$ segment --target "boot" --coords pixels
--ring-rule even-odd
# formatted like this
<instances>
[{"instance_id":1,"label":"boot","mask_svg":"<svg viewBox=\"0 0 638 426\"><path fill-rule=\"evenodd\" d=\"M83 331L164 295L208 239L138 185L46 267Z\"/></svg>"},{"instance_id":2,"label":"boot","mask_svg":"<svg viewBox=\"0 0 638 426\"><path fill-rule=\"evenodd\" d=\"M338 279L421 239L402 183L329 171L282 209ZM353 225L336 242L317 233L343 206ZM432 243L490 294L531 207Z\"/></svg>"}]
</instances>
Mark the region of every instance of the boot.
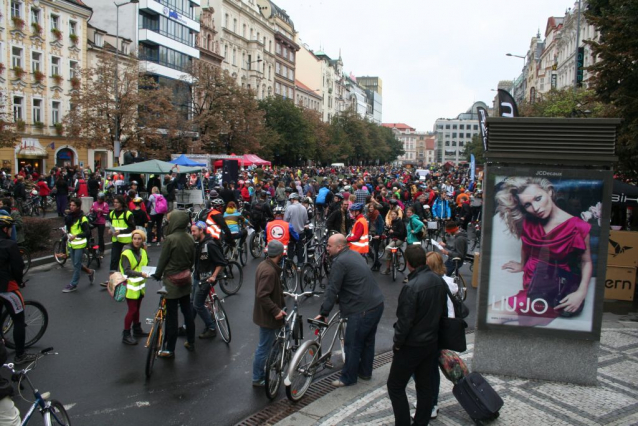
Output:
<instances>
[{"instance_id":1,"label":"boot","mask_svg":"<svg viewBox=\"0 0 638 426\"><path fill-rule=\"evenodd\" d=\"M133 336L138 337L144 337L149 335L149 333L144 331L141 327L141 323L138 322L133 324L133 330L132 328L133 334Z\"/></svg>"},{"instance_id":2,"label":"boot","mask_svg":"<svg viewBox=\"0 0 638 426\"><path fill-rule=\"evenodd\" d=\"M132 336L130 330L125 330L123 331L122 342L125 344L131 345L135 345L138 343L136 339Z\"/></svg>"}]
</instances>

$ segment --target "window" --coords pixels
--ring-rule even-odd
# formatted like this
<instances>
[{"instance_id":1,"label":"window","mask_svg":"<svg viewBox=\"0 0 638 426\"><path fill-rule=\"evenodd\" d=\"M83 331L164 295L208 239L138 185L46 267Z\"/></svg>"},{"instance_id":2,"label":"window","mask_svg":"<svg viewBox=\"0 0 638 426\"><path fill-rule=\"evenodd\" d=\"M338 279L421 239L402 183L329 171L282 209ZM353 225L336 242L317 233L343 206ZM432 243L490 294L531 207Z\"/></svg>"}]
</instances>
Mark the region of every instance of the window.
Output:
<instances>
[{"instance_id":1,"label":"window","mask_svg":"<svg viewBox=\"0 0 638 426\"><path fill-rule=\"evenodd\" d=\"M12 47L12 67L15 68L17 67L22 68L23 66L22 55L23 49L18 47Z\"/></svg>"},{"instance_id":2,"label":"window","mask_svg":"<svg viewBox=\"0 0 638 426\"><path fill-rule=\"evenodd\" d=\"M460 130L464 130L464 124L460 124L459 128Z\"/></svg>"},{"instance_id":3,"label":"window","mask_svg":"<svg viewBox=\"0 0 638 426\"><path fill-rule=\"evenodd\" d=\"M40 13L40 9L32 8L31 11L31 21L32 23L40 25L41 20Z\"/></svg>"},{"instance_id":4,"label":"window","mask_svg":"<svg viewBox=\"0 0 638 426\"><path fill-rule=\"evenodd\" d=\"M11 4L11 17L14 18L20 18L22 17L22 13L21 2L17 1L12 1Z\"/></svg>"},{"instance_id":5,"label":"window","mask_svg":"<svg viewBox=\"0 0 638 426\"><path fill-rule=\"evenodd\" d=\"M276 52L277 54L281 54L281 46L278 42L276 45Z\"/></svg>"},{"instance_id":6,"label":"window","mask_svg":"<svg viewBox=\"0 0 638 426\"><path fill-rule=\"evenodd\" d=\"M72 35L77 35L77 23L74 21L69 21L69 34Z\"/></svg>"},{"instance_id":7,"label":"window","mask_svg":"<svg viewBox=\"0 0 638 426\"><path fill-rule=\"evenodd\" d=\"M454 129L457 129L457 125L455 124L454 123L452 128Z\"/></svg>"},{"instance_id":8,"label":"window","mask_svg":"<svg viewBox=\"0 0 638 426\"><path fill-rule=\"evenodd\" d=\"M52 118L52 124L56 124L60 122L60 102L56 101L53 101L52 104L51 112Z\"/></svg>"},{"instance_id":9,"label":"window","mask_svg":"<svg viewBox=\"0 0 638 426\"><path fill-rule=\"evenodd\" d=\"M51 29L59 29L60 20L59 16L51 14Z\"/></svg>"},{"instance_id":10,"label":"window","mask_svg":"<svg viewBox=\"0 0 638 426\"><path fill-rule=\"evenodd\" d=\"M478 125L473 125L473 130L478 130Z\"/></svg>"},{"instance_id":11,"label":"window","mask_svg":"<svg viewBox=\"0 0 638 426\"><path fill-rule=\"evenodd\" d=\"M449 146L448 147L450 146L450 141L445 141L445 146Z\"/></svg>"},{"instance_id":12,"label":"window","mask_svg":"<svg viewBox=\"0 0 638 426\"><path fill-rule=\"evenodd\" d=\"M56 57L51 57L51 75L60 75L60 58Z\"/></svg>"},{"instance_id":13,"label":"window","mask_svg":"<svg viewBox=\"0 0 638 426\"><path fill-rule=\"evenodd\" d=\"M94 42L97 47L102 47L103 45L103 35L96 32L94 36Z\"/></svg>"},{"instance_id":14,"label":"window","mask_svg":"<svg viewBox=\"0 0 638 426\"><path fill-rule=\"evenodd\" d=\"M452 133L452 138L456 138L457 137L457 133Z\"/></svg>"},{"instance_id":15,"label":"window","mask_svg":"<svg viewBox=\"0 0 638 426\"><path fill-rule=\"evenodd\" d=\"M469 133L466 133L466 138L470 138L473 136ZM469 125L468 126L469 128Z\"/></svg>"},{"instance_id":16,"label":"window","mask_svg":"<svg viewBox=\"0 0 638 426\"><path fill-rule=\"evenodd\" d=\"M17 96L13 98L13 105L14 121L23 120L23 98L21 97L17 97Z\"/></svg>"},{"instance_id":17,"label":"window","mask_svg":"<svg viewBox=\"0 0 638 426\"><path fill-rule=\"evenodd\" d=\"M437 130L441 130L443 129L443 125L441 124L437 124Z\"/></svg>"},{"instance_id":18,"label":"window","mask_svg":"<svg viewBox=\"0 0 638 426\"><path fill-rule=\"evenodd\" d=\"M463 147L464 146L464 142L462 141L459 142L459 147Z\"/></svg>"},{"instance_id":19,"label":"window","mask_svg":"<svg viewBox=\"0 0 638 426\"><path fill-rule=\"evenodd\" d=\"M250 40L253 40L254 32L252 28L250 30Z\"/></svg>"},{"instance_id":20,"label":"window","mask_svg":"<svg viewBox=\"0 0 638 426\"><path fill-rule=\"evenodd\" d=\"M444 126L446 127L444 128L449 130L450 129L450 125L448 124L447 124Z\"/></svg>"},{"instance_id":21,"label":"window","mask_svg":"<svg viewBox=\"0 0 638 426\"><path fill-rule=\"evenodd\" d=\"M246 37L246 32L247 28L246 24L243 24L242 31L242 35L245 39Z\"/></svg>"},{"instance_id":22,"label":"window","mask_svg":"<svg viewBox=\"0 0 638 426\"><path fill-rule=\"evenodd\" d=\"M70 71L69 74L71 79L72 78L79 77L78 72L78 62L76 61L71 60L69 63L69 67Z\"/></svg>"},{"instance_id":23,"label":"window","mask_svg":"<svg viewBox=\"0 0 638 426\"><path fill-rule=\"evenodd\" d=\"M229 25L230 23L229 18L229 14L225 14L225 18L224 25L225 28L229 29Z\"/></svg>"},{"instance_id":24,"label":"window","mask_svg":"<svg viewBox=\"0 0 638 426\"><path fill-rule=\"evenodd\" d=\"M272 68L270 64L268 67L268 80L271 80L272 76L272 74L271 76Z\"/></svg>"},{"instance_id":25,"label":"window","mask_svg":"<svg viewBox=\"0 0 638 426\"><path fill-rule=\"evenodd\" d=\"M241 67L244 68L246 68L246 56L245 52L242 52L242 63Z\"/></svg>"},{"instance_id":26,"label":"window","mask_svg":"<svg viewBox=\"0 0 638 426\"><path fill-rule=\"evenodd\" d=\"M224 48L224 58L228 59L228 45L225 45Z\"/></svg>"},{"instance_id":27,"label":"window","mask_svg":"<svg viewBox=\"0 0 638 426\"><path fill-rule=\"evenodd\" d=\"M233 19L233 32L236 33L237 33L237 19Z\"/></svg>"},{"instance_id":28,"label":"window","mask_svg":"<svg viewBox=\"0 0 638 426\"><path fill-rule=\"evenodd\" d=\"M281 72L281 67L279 62L277 62L276 65L276 73L278 76Z\"/></svg>"},{"instance_id":29,"label":"window","mask_svg":"<svg viewBox=\"0 0 638 426\"><path fill-rule=\"evenodd\" d=\"M284 58L286 58L287 60L288 56L288 50L285 46L283 49L283 54Z\"/></svg>"},{"instance_id":30,"label":"window","mask_svg":"<svg viewBox=\"0 0 638 426\"><path fill-rule=\"evenodd\" d=\"M269 46L268 49L269 52L272 52L272 41L271 39L268 43ZM264 39L265 41L265 38Z\"/></svg>"},{"instance_id":31,"label":"window","mask_svg":"<svg viewBox=\"0 0 638 426\"><path fill-rule=\"evenodd\" d=\"M236 48L233 48L232 62L233 63L231 64L236 66Z\"/></svg>"},{"instance_id":32,"label":"window","mask_svg":"<svg viewBox=\"0 0 638 426\"><path fill-rule=\"evenodd\" d=\"M42 54L38 52L32 52L31 66L32 72L39 71L41 71L41 62Z\"/></svg>"},{"instance_id":33,"label":"window","mask_svg":"<svg viewBox=\"0 0 638 426\"><path fill-rule=\"evenodd\" d=\"M40 99L33 99L32 114L32 119L34 124L37 123L42 122L42 114L41 110L42 100Z\"/></svg>"},{"instance_id":34,"label":"window","mask_svg":"<svg viewBox=\"0 0 638 426\"><path fill-rule=\"evenodd\" d=\"M289 74L289 78L294 81L295 79L294 74L294 70L290 69L289 72L290 70Z\"/></svg>"},{"instance_id":35,"label":"window","mask_svg":"<svg viewBox=\"0 0 638 426\"><path fill-rule=\"evenodd\" d=\"M452 141L452 146L457 146L457 142L456 141Z\"/></svg>"},{"instance_id":36,"label":"window","mask_svg":"<svg viewBox=\"0 0 638 426\"><path fill-rule=\"evenodd\" d=\"M291 49L289 58L291 62L294 62L295 58L294 60L294 50L293 52Z\"/></svg>"},{"instance_id":37,"label":"window","mask_svg":"<svg viewBox=\"0 0 638 426\"><path fill-rule=\"evenodd\" d=\"M252 70L252 55L249 54L248 56L247 65L248 70Z\"/></svg>"}]
</instances>

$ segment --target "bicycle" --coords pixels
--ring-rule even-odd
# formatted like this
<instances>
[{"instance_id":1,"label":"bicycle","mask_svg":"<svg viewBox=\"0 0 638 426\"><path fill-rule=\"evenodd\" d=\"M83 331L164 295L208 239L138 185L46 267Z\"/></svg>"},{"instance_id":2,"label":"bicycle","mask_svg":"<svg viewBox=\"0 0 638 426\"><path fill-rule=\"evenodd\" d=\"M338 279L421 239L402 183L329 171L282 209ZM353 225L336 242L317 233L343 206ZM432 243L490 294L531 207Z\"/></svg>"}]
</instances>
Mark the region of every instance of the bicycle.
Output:
<instances>
[{"instance_id":1,"label":"bicycle","mask_svg":"<svg viewBox=\"0 0 638 426\"><path fill-rule=\"evenodd\" d=\"M36 216L36 217L40 216L45 217L46 211L41 205L40 196L36 195L29 195L26 201L22 202L21 214L25 216Z\"/></svg>"},{"instance_id":2,"label":"bicycle","mask_svg":"<svg viewBox=\"0 0 638 426\"><path fill-rule=\"evenodd\" d=\"M404 256L403 251L399 245L394 247L390 247L390 254L391 258L390 265L392 281L396 281L397 271L402 273L405 271L406 267L405 257ZM393 242L399 241L395 238L391 238Z\"/></svg>"},{"instance_id":3,"label":"bicycle","mask_svg":"<svg viewBox=\"0 0 638 426\"><path fill-rule=\"evenodd\" d=\"M481 222L479 221L474 221L476 222L471 222L470 226L473 228L474 236L472 240L472 246L470 250L473 251L481 246Z\"/></svg>"},{"instance_id":4,"label":"bicycle","mask_svg":"<svg viewBox=\"0 0 638 426\"><path fill-rule=\"evenodd\" d=\"M295 292L297 288L297 268L292 260L288 258L284 250L284 256L281 261L280 266L282 269L281 275L280 277L285 291Z\"/></svg>"},{"instance_id":5,"label":"bicycle","mask_svg":"<svg viewBox=\"0 0 638 426\"><path fill-rule=\"evenodd\" d=\"M214 283L210 287L209 293L205 302L205 306L215 320L222 339L227 345L231 340L231 330L226 312L222 305L224 301L217 294L214 288Z\"/></svg>"},{"instance_id":6,"label":"bicycle","mask_svg":"<svg viewBox=\"0 0 638 426\"><path fill-rule=\"evenodd\" d=\"M67 243L68 237L66 229L66 226L62 226L64 227L54 228L54 230L58 230L63 233L62 237L54 243L53 248L53 253L55 261L60 265L64 265L66 261L68 256Z\"/></svg>"},{"instance_id":7,"label":"bicycle","mask_svg":"<svg viewBox=\"0 0 638 426\"><path fill-rule=\"evenodd\" d=\"M301 297L310 297L324 293L309 291L298 294L284 291L284 295L293 298L294 302L292 310L288 313L285 307L284 310L287 314L284 318L284 324L278 333L275 341L269 353L266 364L265 388L267 397L272 400L276 397L281 384L282 376L286 370L292 356L303 340L303 334L302 317L298 312L298 302Z\"/></svg>"},{"instance_id":8,"label":"bicycle","mask_svg":"<svg viewBox=\"0 0 638 426\"><path fill-rule=\"evenodd\" d=\"M332 354L335 343L338 339L341 351L341 359L345 364L345 335L347 323L347 319L341 318L340 312L336 312L328 323L310 318L306 320L315 330L315 339L304 342L295 352L288 368L284 381L287 396L291 401L296 402L300 400L308 389L316 373L326 368L333 368L332 360ZM334 334L326 351L323 350L322 343L325 337L334 329Z\"/></svg>"},{"instance_id":9,"label":"bicycle","mask_svg":"<svg viewBox=\"0 0 638 426\"><path fill-rule=\"evenodd\" d=\"M458 293L457 291L456 296L460 301L465 301L467 297L467 287L464 279L460 273L459 270L463 263L461 258L456 257L452 259L455 266L452 275L453 280L457 284L458 288Z\"/></svg>"},{"instance_id":10,"label":"bicycle","mask_svg":"<svg viewBox=\"0 0 638 426\"><path fill-rule=\"evenodd\" d=\"M148 349L146 358L145 373L147 378L151 378L154 363L158 353L162 347L164 342L164 332L163 328L166 317L166 303L165 296L167 292L163 287L156 292L160 295L159 305L154 317L155 318L147 318L146 323L151 326L151 329L145 345Z\"/></svg>"},{"instance_id":11,"label":"bicycle","mask_svg":"<svg viewBox=\"0 0 638 426\"><path fill-rule=\"evenodd\" d=\"M68 414L62 403L54 399L50 399L50 392L41 393L36 389L27 374L34 369L37 364L37 360L24 369L15 371L13 363L3 364L2 367L7 369L12 372L12 380L19 382L19 394L26 401L20 392L23 388L21 383L24 378L33 392L35 399L31 407L26 414L22 421L22 426L27 425L36 409L42 414L45 426L51 426L55 425L66 426L70 426L71 424ZM39 353L43 356L51 354L52 348L47 348Z\"/></svg>"},{"instance_id":12,"label":"bicycle","mask_svg":"<svg viewBox=\"0 0 638 426\"><path fill-rule=\"evenodd\" d=\"M314 244L307 245L306 252L307 261L302 267L300 285L302 291L314 291L318 282L321 288L325 288L323 281L329 274L330 263L329 256L325 247L325 240L319 243L313 238Z\"/></svg>"},{"instance_id":13,"label":"bicycle","mask_svg":"<svg viewBox=\"0 0 638 426\"><path fill-rule=\"evenodd\" d=\"M25 327L25 348L30 347L39 341L45 333L48 326L48 313L43 305L39 302L26 300L24 303ZM7 309L2 309L2 313L0 316L0 338L4 339L6 347L11 349L15 349L15 342L13 339L13 321Z\"/></svg>"},{"instance_id":14,"label":"bicycle","mask_svg":"<svg viewBox=\"0 0 638 426\"><path fill-rule=\"evenodd\" d=\"M19 246L19 250L23 260L24 265L23 270L23 276L25 276L29 270L31 265L31 255L30 251L27 247L21 246Z\"/></svg>"},{"instance_id":15,"label":"bicycle","mask_svg":"<svg viewBox=\"0 0 638 426\"><path fill-rule=\"evenodd\" d=\"M243 283L243 270L239 263L235 261L229 261L224 269L218 277L217 282L219 282L220 288L225 294L229 296L237 293L241 287Z\"/></svg>"},{"instance_id":16,"label":"bicycle","mask_svg":"<svg viewBox=\"0 0 638 426\"><path fill-rule=\"evenodd\" d=\"M234 261L239 261L242 267L247 264L248 246L245 240L240 246L239 239L236 239L236 242L234 246L230 246L225 244L224 255L227 259L230 259Z\"/></svg>"},{"instance_id":17,"label":"bicycle","mask_svg":"<svg viewBox=\"0 0 638 426\"><path fill-rule=\"evenodd\" d=\"M265 241L263 233L259 230L253 225L249 221L248 225L253 229L253 232L249 238L249 250L253 258L258 258L263 255L263 251L265 247Z\"/></svg>"},{"instance_id":18,"label":"bicycle","mask_svg":"<svg viewBox=\"0 0 638 426\"><path fill-rule=\"evenodd\" d=\"M99 245L94 242L93 236L88 239L86 250L85 248L82 259L82 264L89 268L92 262L95 262L99 269L101 265L101 260L99 254Z\"/></svg>"}]
</instances>

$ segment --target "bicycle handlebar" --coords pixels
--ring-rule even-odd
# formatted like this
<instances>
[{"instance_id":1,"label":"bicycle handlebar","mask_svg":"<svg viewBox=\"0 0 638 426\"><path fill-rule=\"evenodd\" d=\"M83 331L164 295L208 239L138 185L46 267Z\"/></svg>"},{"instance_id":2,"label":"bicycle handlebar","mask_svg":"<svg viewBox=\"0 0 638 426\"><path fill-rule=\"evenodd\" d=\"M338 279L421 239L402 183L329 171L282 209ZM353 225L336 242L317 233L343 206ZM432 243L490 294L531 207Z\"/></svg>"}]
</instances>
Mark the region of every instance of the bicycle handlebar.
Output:
<instances>
[{"instance_id":1,"label":"bicycle handlebar","mask_svg":"<svg viewBox=\"0 0 638 426\"><path fill-rule=\"evenodd\" d=\"M302 293L293 293L284 291L283 293L286 297L287 296L295 298L295 300L302 296L314 296L324 294L324 292L307 291Z\"/></svg>"}]
</instances>

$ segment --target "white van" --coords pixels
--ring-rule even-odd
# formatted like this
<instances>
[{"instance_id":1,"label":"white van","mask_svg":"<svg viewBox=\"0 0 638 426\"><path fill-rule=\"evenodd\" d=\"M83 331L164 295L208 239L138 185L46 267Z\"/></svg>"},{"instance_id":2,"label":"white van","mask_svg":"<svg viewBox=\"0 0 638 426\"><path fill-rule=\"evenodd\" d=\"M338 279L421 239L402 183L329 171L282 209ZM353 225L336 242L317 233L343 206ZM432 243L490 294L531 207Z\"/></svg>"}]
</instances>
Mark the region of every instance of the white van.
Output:
<instances>
[{"instance_id":1,"label":"white van","mask_svg":"<svg viewBox=\"0 0 638 426\"><path fill-rule=\"evenodd\" d=\"M417 169L415 174L419 176L419 180L423 180L424 181L428 175L429 175L430 171L425 169Z\"/></svg>"},{"instance_id":2,"label":"white van","mask_svg":"<svg viewBox=\"0 0 638 426\"><path fill-rule=\"evenodd\" d=\"M332 162L331 167L344 167L345 165L345 163L333 163Z\"/></svg>"}]
</instances>

